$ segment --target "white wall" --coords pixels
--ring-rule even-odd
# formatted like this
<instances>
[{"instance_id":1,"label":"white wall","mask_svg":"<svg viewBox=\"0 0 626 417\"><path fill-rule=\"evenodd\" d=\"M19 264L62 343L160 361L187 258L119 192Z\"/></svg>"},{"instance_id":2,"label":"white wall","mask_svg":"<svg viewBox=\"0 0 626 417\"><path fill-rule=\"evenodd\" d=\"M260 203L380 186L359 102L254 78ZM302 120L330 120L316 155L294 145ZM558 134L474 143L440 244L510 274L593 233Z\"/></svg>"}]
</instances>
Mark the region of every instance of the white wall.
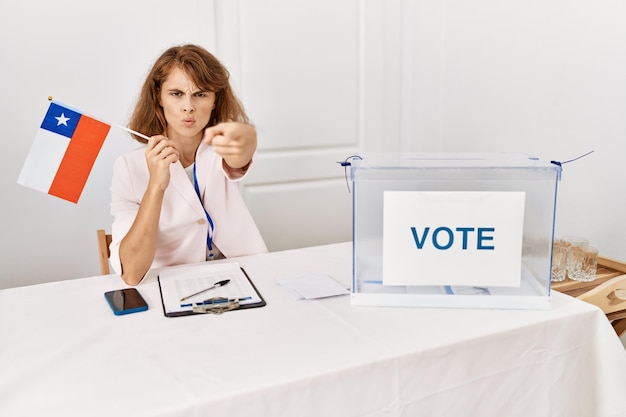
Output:
<instances>
[{"instance_id":1,"label":"white wall","mask_svg":"<svg viewBox=\"0 0 626 417\"><path fill-rule=\"evenodd\" d=\"M335 157L351 150L462 151L511 151L528 153L546 159L567 160L594 148L595 154L565 167L558 201L557 232L584 234L607 256L626 259L626 224L622 219L626 197L624 179L626 79L626 32L623 28L626 4L616 1L548 0L519 2L439 0L354 0L333 6L333 1L317 1L301 25L290 25L275 19L287 8L297 14L294 2L275 0L256 1L216 0L135 2L112 0L98 4L73 0L33 0L28 2L0 0L0 75L4 85L0 99L0 120L3 126L1 184L4 195L0 231L2 241L0 288L98 274L94 229L110 227L109 188L113 157L137 145L122 131L111 132L78 206L17 185L16 179L47 107L47 95L91 114L121 124L126 123L141 82L156 56L167 46L185 42L198 42L216 53L232 71L243 98L260 117L255 121L268 137L269 149L260 144L261 161L294 152L272 141L289 130L274 132L281 110L289 122L289 111L298 111L297 124L311 124L314 136L303 134L305 152L316 134L333 134L333 121L343 115L326 113L323 100L311 107L308 96L294 93L287 104L282 93L275 97L262 90L267 87L242 84L263 81L253 74L255 63L266 64L248 49L274 40L297 51L300 44L324 46L315 52L319 58L326 47L343 64L313 65L309 74L306 65L294 65L302 81L353 76L342 88L329 87L322 99L333 100L333 92L357 95L357 99L338 103L353 103L349 128L340 123L342 135L351 139L324 155L332 167L326 167L318 182L307 180L291 184L295 193L322 183L338 189L344 186L341 175L334 177ZM273 188L261 162L256 180L247 186L251 191ZM274 25L265 43L253 43L262 31L264 19ZM343 238L350 226L335 236L330 232L314 237L319 243ZM296 212L282 211L279 220L307 216L299 211L317 207L297 207ZM266 226L275 220L266 212L255 213ZM310 242L291 236L287 244L295 246ZM334 141L324 138L332 150ZM350 58L340 54L346 47ZM334 204L321 201L318 206Z\"/></svg>"},{"instance_id":2,"label":"white wall","mask_svg":"<svg viewBox=\"0 0 626 417\"><path fill-rule=\"evenodd\" d=\"M557 201L556 233L586 236L606 256L626 261L626 115L626 2L607 0L588 1L582 0L478 1L441 0L437 1L406 1L404 17L403 111L402 134L403 149L417 151L502 151L526 153L547 160L567 161L594 149L594 154L564 166Z\"/></svg>"},{"instance_id":3,"label":"white wall","mask_svg":"<svg viewBox=\"0 0 626 417\"><path fill-rule=\"evenodd\" d=\"M212 49L215 38L212 25L204 23L213 20L212 2L199 0L186 3L184 13L179 2L163 0L136 2L117 0L96 3L73 0L2 1L0 5L0 42L2 91L0 95L0 116L3 148L0 181L3 195L0 222L2 245L0 252L0 288L94 275L99 273L95 234L97 228L111 228L109 188L114 157L125 151L138 146L125 132L115 129L111 131L97 161L78 205L17 185L17 177L48 106L48 96L95 116L115 123L126 124L141 83L154 59L169 45L185 42L198 42Z\"/></svg>"},{"instance_id":4,"label":"white wall","mask_svg":"<svg viewBox=\"0 0 626 417\"><path fill-rule=\"evenodd\" d=\"M242 97L259 131L259 150L253 172L244 182L242 191L270 250L276 250L346 241L352 237L352 205L343 170L338 162L365 149L397 148L397 142L388 138L397 137L397 94L389 94L396 85L398 77L387 77L392 60L387 58L400 38L390 37L388 28L395 28L400 9L397 2L381 0L318 0L314 2L282 0L241 1L239 9L232 14L239 16L238 25L230 24L228 33L218 33L218 46L223 40L236 39L227 50L238 51L228 65L240 74Z\"/></svg>"},{"instance_id":5,"label":"white wall","mask_svg":"<svg viewBox=\"0 0 626 417\"><path fill-rule=\"evenodd\" d=\"M365 143L380 144L381 117L366 117L393 109L377 96L385 85L379 65L367 66L369 62L381 62L384 0L350 0L338 4L333 0L294 3L286 0L198 0L184 5L177 1L135 2L112 0L96 9L77 0L62 0L53 4L39 0L26 4L2 3L0 26L3 56L12 56L16 61L1 68L4 78L11 80L2 102L9 143L15 156L3 179L9 215L2 217L3 265L0 288L98 274L95 228L110 229L109 188L113 158L136 145L124 131L111 132L77 206L16 185L15 181L46 109L48 95L97 117L125 124L144 76L159 52L173 44L197 42L215 53L230 70L233 84L259 131L259 154L250 177L242 185L243 194L271 250L349 240L351 236L351 200L344 183L343 170L336 162L362 149ZM18 124L13 120L18 112L22 118Z\"/></svg>"}]
</instances>

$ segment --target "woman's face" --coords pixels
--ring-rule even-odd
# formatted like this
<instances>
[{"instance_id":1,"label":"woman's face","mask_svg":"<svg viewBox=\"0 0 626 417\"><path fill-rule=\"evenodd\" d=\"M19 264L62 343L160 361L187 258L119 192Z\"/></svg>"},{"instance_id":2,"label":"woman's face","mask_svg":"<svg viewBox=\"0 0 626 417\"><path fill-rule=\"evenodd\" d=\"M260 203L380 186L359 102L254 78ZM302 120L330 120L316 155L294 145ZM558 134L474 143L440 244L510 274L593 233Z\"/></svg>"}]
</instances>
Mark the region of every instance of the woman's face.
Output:
<instances>
[{"instance_id":1,"label":"woman's face","mask_svg":"<svg viewBox=\"0 0 626 417\"><path fill-rule=\"evenodd\" d=\"M175 67L162 84L160 94L160 101L167 124L167 137L174 140L184 138L201 139L205 128L209 121L215 102L215 92L200 90L182 68Z\"/></svg>"}]
</instances>

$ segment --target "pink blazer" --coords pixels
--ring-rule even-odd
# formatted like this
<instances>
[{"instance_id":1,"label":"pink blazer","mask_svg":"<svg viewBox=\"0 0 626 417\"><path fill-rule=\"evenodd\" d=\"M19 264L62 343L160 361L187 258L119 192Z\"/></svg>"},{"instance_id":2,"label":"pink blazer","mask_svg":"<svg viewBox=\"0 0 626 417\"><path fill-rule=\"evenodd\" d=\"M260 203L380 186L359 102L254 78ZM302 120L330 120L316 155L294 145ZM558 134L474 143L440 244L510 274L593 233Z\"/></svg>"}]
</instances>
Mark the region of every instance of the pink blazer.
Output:
<instances>
[{"instance_id":1,"label":"pink blazer","mask_svg":"<svg viewBox=\"0 0 626 417\"><path fill-rule=\"evenodd\" d=\"M230 178L222 165L222 158L213 151L213 147L201 143L196 154L196 170L198 182L204 206L212 218L214 225L213 242L226 258L267 252L267 247L239 191L238 181L244 177ZM155 256L151 268L201 262L206 260L208 222L200 201L190 180L181 163L177 162L171 166L170 184L165 192L161 211ZM116 273L121 274L121 265L119 257L119 248L120 242L132 225L136 216L149 180L149 175L143 147L116 158L111 188L111 212L113 216L111 252L110 262Z\"/></svg>"}]
</instances>

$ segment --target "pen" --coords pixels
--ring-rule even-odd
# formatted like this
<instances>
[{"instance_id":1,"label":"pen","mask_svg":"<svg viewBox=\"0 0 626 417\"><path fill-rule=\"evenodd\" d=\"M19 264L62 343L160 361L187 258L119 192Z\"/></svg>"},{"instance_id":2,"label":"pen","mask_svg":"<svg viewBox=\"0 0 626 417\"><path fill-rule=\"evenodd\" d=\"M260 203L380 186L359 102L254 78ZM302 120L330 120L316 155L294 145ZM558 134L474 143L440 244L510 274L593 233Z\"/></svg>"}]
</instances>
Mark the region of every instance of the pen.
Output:
<instances>
[{"instance_id":1,"label":"pen","mask_svg":"<svg viewBox=\"0 0 626 417\"><path fill-rule=\"evenodd\" d=\"M192 297L210 290L216 288L223 286L229 283L231 279L225 279L227 280L220 281L212 285L211 287L204 289L180 299L180 301L183 301Z\"/></svg>"},{"instance_id":2,"label":"pen","mask_svg":"<svg viewBox=\"0 0 626 417\"><path fill-rule=\"evenodd\" d=\"M180 307L183 308L188 307L192 307L195 305L201 306L202 305L214 305L228 303L238 302L250 300L253 298L250 296L245 297L230 299L225 298L209 299L200 302L181 304Z\"/></svg>"}]
</instances>

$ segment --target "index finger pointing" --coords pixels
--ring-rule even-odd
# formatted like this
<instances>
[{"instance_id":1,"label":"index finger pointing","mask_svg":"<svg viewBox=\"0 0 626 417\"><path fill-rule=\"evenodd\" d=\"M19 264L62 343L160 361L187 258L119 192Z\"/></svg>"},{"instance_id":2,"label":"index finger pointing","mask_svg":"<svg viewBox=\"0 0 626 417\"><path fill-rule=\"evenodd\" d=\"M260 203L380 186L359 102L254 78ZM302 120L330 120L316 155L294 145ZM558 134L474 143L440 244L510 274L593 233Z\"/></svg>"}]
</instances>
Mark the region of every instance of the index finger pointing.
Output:
<instances>
[{"instance_id":1,"label":"index finger pointing","mask_svg":"<svg viewBox=\"0 0 626 417\"><path fill-rule=\"evenodd\" d=\"M212 141L215 136L219 134L219 130L215 127L217 126L211 126L213 127L206 128L204 132L203 139L204 142L208 145L212 144Z\"/></svg>"}]
</instances>

